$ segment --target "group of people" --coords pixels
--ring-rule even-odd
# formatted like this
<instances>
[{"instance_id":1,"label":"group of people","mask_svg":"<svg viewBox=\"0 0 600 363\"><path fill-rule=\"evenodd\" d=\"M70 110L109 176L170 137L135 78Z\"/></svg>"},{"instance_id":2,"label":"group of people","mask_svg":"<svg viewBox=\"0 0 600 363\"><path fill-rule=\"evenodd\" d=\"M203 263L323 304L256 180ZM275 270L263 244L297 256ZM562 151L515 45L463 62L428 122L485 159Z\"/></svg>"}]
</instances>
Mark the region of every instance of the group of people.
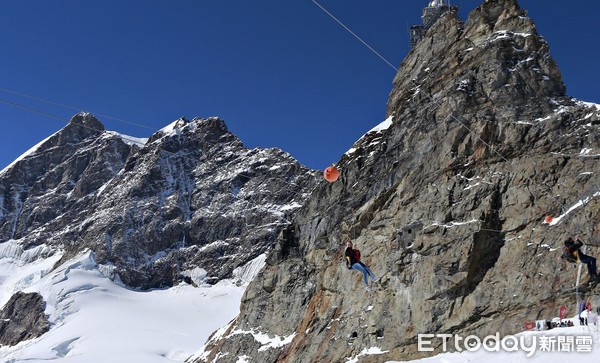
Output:
<instances>
[{"instance_id":1,"label":"group of people","mask_svg":"<svg viewBox=\"0 0 600 363\"><path fill-rule=\"evenodd\" d=\"M591 287L595 286L599 281L597 271L596 258L588 255L581 251L581 248L585 243L576 236L574 237L570 237L564 242L566 253L571 255L573 261L581 262L587 266L589 277L585 284ZM369 277L373 283L378 281L377 277L361 260L360 251L356 248L354 248L352 241L346 238L346 248L344 254L346 265L349 270L356 270L362 273L365 285L367 290L371 291L371 286L369 283Z\"/></svg>"}]
</instances>

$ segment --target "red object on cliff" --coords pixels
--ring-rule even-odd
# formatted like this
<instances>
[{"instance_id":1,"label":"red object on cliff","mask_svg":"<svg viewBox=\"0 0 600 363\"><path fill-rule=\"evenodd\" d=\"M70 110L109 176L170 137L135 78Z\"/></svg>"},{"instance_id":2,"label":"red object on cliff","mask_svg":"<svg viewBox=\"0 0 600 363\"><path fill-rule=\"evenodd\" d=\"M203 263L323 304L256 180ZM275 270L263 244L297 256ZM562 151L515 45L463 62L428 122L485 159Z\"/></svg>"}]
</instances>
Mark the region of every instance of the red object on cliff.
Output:
<instances>
[{"instance_id":1,"label":"red object on cliff","mask_svg":"<svg viewBox=\"0 0 600 363\"><path fill-rule=\"evenodd\" d=\"M328 166L324 171L323 175L325 179L326 180L331 183L336 181L338 178L340 173L338 169L333 166Z\"/></svg>"}]
</instances>

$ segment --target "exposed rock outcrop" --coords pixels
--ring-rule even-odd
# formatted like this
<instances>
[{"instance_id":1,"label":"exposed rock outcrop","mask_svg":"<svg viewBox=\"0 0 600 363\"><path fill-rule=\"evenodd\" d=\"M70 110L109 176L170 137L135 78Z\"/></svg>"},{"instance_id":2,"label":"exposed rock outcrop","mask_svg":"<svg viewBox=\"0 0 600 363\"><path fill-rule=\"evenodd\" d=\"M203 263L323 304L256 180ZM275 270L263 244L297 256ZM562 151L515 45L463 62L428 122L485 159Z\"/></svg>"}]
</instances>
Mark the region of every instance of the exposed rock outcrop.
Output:
<instances>
[{"instance_id":1,"label":"exposed rock outcrop","mask_svg":"<svg viewBox=\"0 0 600 363\"><path fill-rule=\"evenodd\" d=\"M6 345L10 346L15 345L22 341L38 337L42 335L48 331L50 326L48 319L44 312L45 307L45 303L42 296L37 293L28 293L18 292L12 296L10 300L6 303L0 312L0 345Z\"/></svg>"},{"instance_id":2,"label":"exposed rock outcrop","mask_svg":"<svg viewBox=\"0 0 600 363\"><path fill-rule=\"evenodd\" d=\"M487 0L463 23L452 14L444 15L405 58L396 77L386 110L394 122L386 130L365 135L340 161L342 176L338 182L317 189L281 236L267 260L267 266L245 292L239 317L210 340L203 352L189 361L234 362L242 356L261 362L341 362L360 355L361 363L416 358L430 353L417 352L417 333L509 334L522 330L523 321L554 317L559 306L573 297L558 292L573 285L576 272L559 259L563 239L578 232L589 241L600 238L600 187L595 180L600 171L600 107L566 97L563 81L547 45L515 0ZM359 273L346 271L342 257L344 236L355 239L366 263L382 278L379 289L368 295ZM383 355L364 354L371 347L379 347ZM552 225L542 223L547 213L555 216Z\"/></svg>"}]
</instances>

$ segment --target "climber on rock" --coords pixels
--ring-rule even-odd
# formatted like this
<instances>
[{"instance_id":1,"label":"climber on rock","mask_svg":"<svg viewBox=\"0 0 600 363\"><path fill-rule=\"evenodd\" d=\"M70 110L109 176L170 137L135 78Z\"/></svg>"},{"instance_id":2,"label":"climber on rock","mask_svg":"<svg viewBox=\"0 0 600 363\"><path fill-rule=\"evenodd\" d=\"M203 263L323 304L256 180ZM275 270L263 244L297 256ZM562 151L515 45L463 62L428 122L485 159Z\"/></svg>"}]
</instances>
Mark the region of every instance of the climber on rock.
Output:
<instances>
[{"instance_id":1,"label":"climber on rock","mask_svg":"<svg viewBox=\"0 0 600 363\"><path fill-rule=\"evenodd\" d=\"M365 264L360 261L360 250L353 248L353 243L348 239L346 242L345 257L346 265L349 270L354 269L358 271L363 273L364 280L367 291L370 291L370 286L368 282L368 277L370 277L373 283L378 281L378 278L376 276Z\"/></svg>"},{"instance_id":2,"label":"climber on rock","mask_svg":"<svg viewBox=\"0 0 600 363\"><path fill-rule=\"evenodd\" d=\"M588 269L589 279L587 283L589 285L595 285L598 281L597 269L596 262L596 258L587 255L583 253L580 249L585 243L579 239L577 235L575 238L569 237L564 243L565 246L572 255L580 262L586 264Z\"/></svg>"}]
</instances>

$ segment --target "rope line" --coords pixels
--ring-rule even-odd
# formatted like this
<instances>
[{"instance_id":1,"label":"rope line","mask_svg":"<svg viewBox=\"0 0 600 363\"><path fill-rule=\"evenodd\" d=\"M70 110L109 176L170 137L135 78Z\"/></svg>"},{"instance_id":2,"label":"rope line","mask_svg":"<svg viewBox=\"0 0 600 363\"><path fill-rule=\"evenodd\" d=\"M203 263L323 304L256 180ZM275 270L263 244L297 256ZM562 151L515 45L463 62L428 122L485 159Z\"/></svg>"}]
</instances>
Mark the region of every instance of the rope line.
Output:
<instances>
[{"instance_id":1,"label":"rope line","mask_svg":"<svg viewBox=\"0 0 600 363\"><path fill-rule=\"evenodd\" d=\"M58 106L67 109L75 110L81 112L87 110L84 108L78 107L54 101L44 98L27 94L4 88L0 88L0 92L11 94L31 99L48 104ZM103 114L96 113L89 111L91 113L98 116L109 119L121 122L127 124L155 131L157 129L152 127L142 124L129 121Z\"/></svg>"},{"instance_id":2,"label":"rope line","mask_svg":"<svg viewBox=\"0 0 600 363\"><path fill-rule=\"evenodd\" d=\"M0 103L4 103L17 108L23 109L29 111L51 118L64 122L65 118L49 113L32 108L21 104L9 101L4 99L0 99ZM121 138L122 138L132 143L142 146L146 145L145 144L136 139L130 137L126 135L119 134ZM74 123L74 125L93 131L101 133L105 132L107 130L102 130L91 127L86 125ZM67 125L69 122L67 120Z\"/></svg>"}]
</instances>

